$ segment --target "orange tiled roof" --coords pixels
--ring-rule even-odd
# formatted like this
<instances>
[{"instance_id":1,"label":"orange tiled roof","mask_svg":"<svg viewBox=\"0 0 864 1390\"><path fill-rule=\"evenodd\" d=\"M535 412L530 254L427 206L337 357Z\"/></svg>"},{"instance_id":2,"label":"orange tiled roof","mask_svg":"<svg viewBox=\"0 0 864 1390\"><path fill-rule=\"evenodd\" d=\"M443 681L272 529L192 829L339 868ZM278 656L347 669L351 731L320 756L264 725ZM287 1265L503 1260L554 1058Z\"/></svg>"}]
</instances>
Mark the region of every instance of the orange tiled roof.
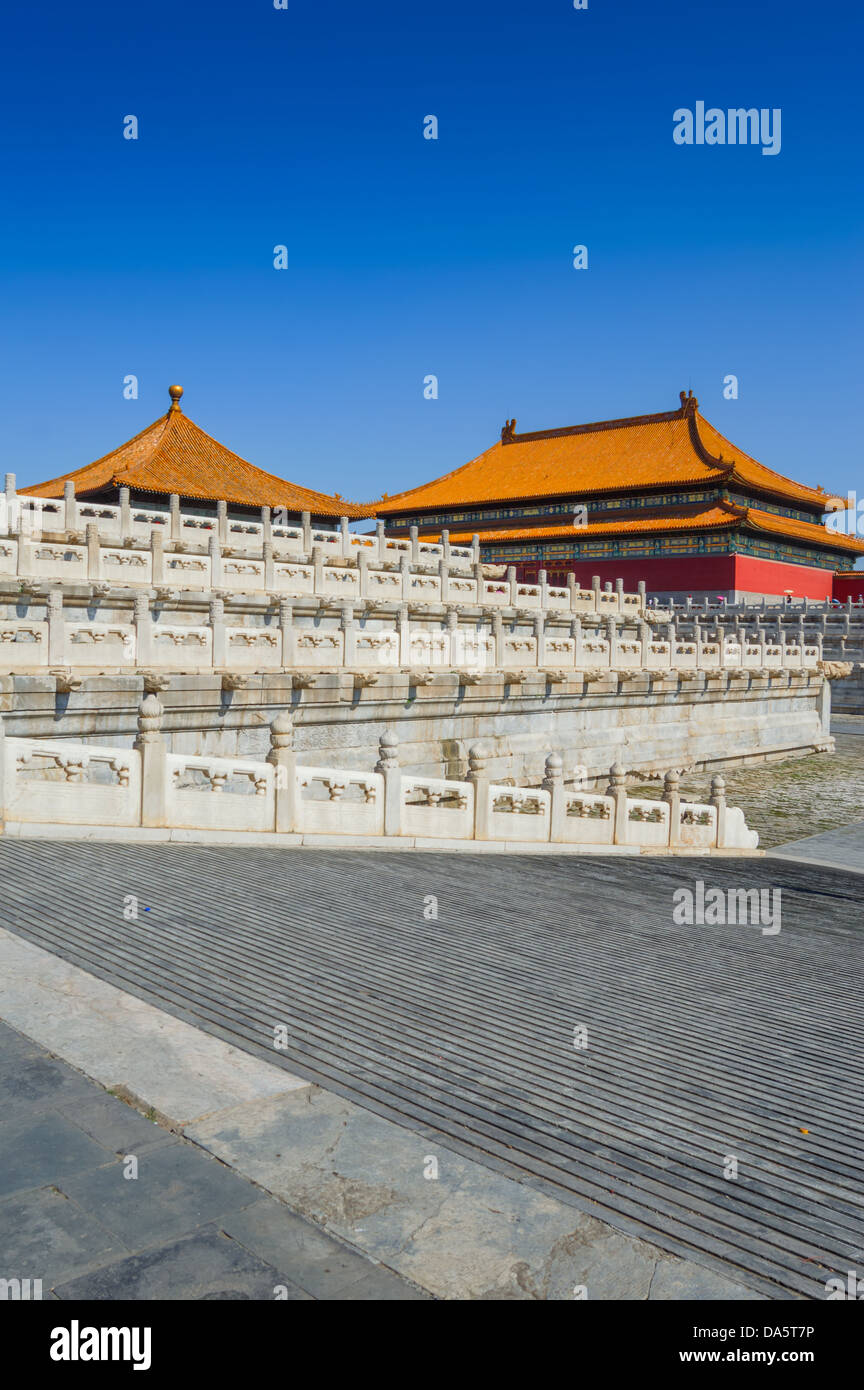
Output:
<instances>
[{"instance_id":1,"label":"orange tiled roof","mask_svg":"<svg viewBox=\"0 0 864 1390\"><path fill-rule=\"evenodd\" d=\"M555 525L479 531L482 544L539 539L578 540L584 537L609 537L621 534L657 534L683 530L702 531L716 529L748 529L762 531L856 554L864 554L864 541L827 530L822 524L799 521L759 509L741 507L730 503L721 503L702 509L681 510L673 514L656 513L649 516L601 520L577 527L560 523ZM455 545L470 544L473 532L450 531L450 542ZM439 529L433 527L429 534L439 535Z\"/></svg>"},{"instance_id":2,"label":"orange tiled roof","mask_svg":"<svg viewBox=\"0 0 864 1390\"><path fill-rule=\"evenodd\" d=\"M65 481L74 481L78 496L109 487L125 486L135 491L213 501L220 500L237 505L283 507L291 511L308 511L316 515L362 517L370 515L370 508L288 482L247 462L200 429L178 406L182 388L172 388L172 406L167 413L127 442L91 464L49 481L21 490L33 496L61 497Z\"/></svg>"},{"instance_id":3,"label":"orange tiled roof","mask_svg":"<svg viewBox=\"0 0 864 1390\"><path fill-rule=\"evenodd\" d=\"M379 501L374 508L380 516L417 510L557 496L594 496L662 486L679 486L723 482L789 500L825 506L830 496L816 488L794 482L756 462L724 437L699 414L696 398L682 393L680 410L533 433L515 434L515 421L508 422L500 441L467 464L428 483Z\"/></svg>"}]
</instances>

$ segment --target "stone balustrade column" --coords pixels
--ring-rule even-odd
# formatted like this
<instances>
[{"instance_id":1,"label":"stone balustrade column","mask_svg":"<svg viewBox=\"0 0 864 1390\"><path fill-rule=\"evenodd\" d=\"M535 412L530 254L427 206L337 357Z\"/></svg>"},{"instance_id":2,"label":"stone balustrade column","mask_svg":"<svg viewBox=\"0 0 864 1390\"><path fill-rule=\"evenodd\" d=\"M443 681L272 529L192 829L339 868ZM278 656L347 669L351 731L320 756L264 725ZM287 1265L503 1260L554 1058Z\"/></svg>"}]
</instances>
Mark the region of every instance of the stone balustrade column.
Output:
<instances>
[{"instance_id":1,"label":"stone balustrade column","mask_svg":"<svg viewBox=\"0 0 864 1390\"><path fill-rule=\"evenodd\" d=\"M384 836L399 836L401 832L402 778L398 754L398 737L391 731L387 730L381 734L379 742L379 758L374 770L384 777Z\"/></svg>"},{"instance_id":2,"label":"stone balustrade column","mask_svg":"<svg viewBox=\"0 0 864 1390\"><path fill-rule=\"evenodd\" d=\"M652 640L652 630L650 625L643 620L638 623L638 628L641 651L640 661L643 670L648 668L650 657L649 647Z\"/></svg>"},{"instance_id":3,"label":"stone balustrade column","mask_svg":"<svg viewBox=\"0 0 864 1390\"><path fill-rule=\"evenodd\" d=\"M476 566L481 566L480 542L479 533L474 533L472 536L471 546L472 552L472 564Z\"/></svg>"},{"instance_id":4,"label":"stone balustrade column","mask_svg":"<svg viewBox=\"0 0 864 1390\"><path fill-rule=\"evenodd\" d=\"M264 588L267 593L272 592L275 586L275 569L273 541L271 540L264 540L262 544L262 554L264 575L263 580Z\"/></svg>"},{"instance_id":5,"label":"stone balustrade column","mask_svg":"<svg viewBox=\"0 0 864 1390\"><path fill-rule=\"evenodd\" d=\"M164 547L165 543L164 530L160 527L155 527L151 532L150 538L151 554L151 577L153 586L164 586L165 580Z\"/></svg>"},{"instance_id":6,"label":"stone balustrade column","mask_svg":"<svg viewBox=\"0 0 864 1390\"><path fill-rule=\"evenodd\" d=\"M408 555L401 552L399 561L401 574L401 598L406 602L411 596L411 561Z\"/></svg>"},{"instance_id":7,"label":"stone balustrade column","mask_svg":"<svg viewBox=\"0 0 864 1390\"><path fill-rule=\"evenodd\" d=\"M591 581L591 587L593 598L593 612L600 614L602 607L599 597L601 590L601 580L599 575L593 575Z\"/></svg>"},{"instance_id":8,"label":"stone balustrade column","mask_svg":"<svg viewBox=\"0 0 864 1390\"><path fill-rule=\"evenodd\" d=\"M540 589L540 597L541 609L544 611L548 609L549 601L549 594L548 573L546 569L541 569L538 573L538 582Z\"/></svg>"},{"instance_id":9,"label":"stone balustrade column","mask_svg":"<svg viewBox=\"0 0 864 1390\"><path fill-rule=\"evenodd\" d=\"M171 494L169 497L170 525L169 537L172 542L179 542L182 538L182 528L180 508L180 499L178 494Z\"/></svg>"},{"instance_id":10,"label":"stone balustrade column","mask_svg":"<svg viewBox=\"0 0 864 1390\"><path fill-rule=\"evenodd\" d=\"M669 806L669 828L668 843L671 848L680 845L680 807L681 803L680 792L680 777L677 771L672 770L665 774L662 800Z\"/></svg>"},{"instance_id":11,"label":"stone balustrade column","mask_svg":"<svg viewBox=\"0 0 864 1390\"><path fill-rule=\"evenodd\" d=\"M58 588L50 590L47 596L48 648L48 667L63 667L66 662L66 632L62 589Z\"/></svg>"},{"instance_id":12,"label":"stone balustrade column","mask_svg":"<svg viewBox=\"0 0 864 1390\"><path fill-rule=\"evenodd\" d=\"M344 601L341 606L340 626L344 636L344 655L343 660L345 667L354 667L356 660L356 626L353 603Z\"/></svg>"},{"instance_id":13,"label":"stone balustrade column","mask_svg":"<svg viewBox=\"0 0 864 1390\"><path fill-rule=\"evenodd\" d=\"M552 751L545 760L545 771L542 788L550 794L549 838L552 843L560 844L566 842L566 812L567 804L563 773L563 759Z\"/></svg>"},{"instance_id":14,"label":"stone balustrade column","mask_svg":"<svg viewBox=\"0 0 864 1390\"><path fill-rule=\"evenodd\" d=\"M164 708L155 694L149 694L140 703L138 711L138 733L134 746L141 758L141 817L140 822L143 827L160 828L167 826L167 747L161 736Z\"/></svg>"},{"instance_id":15,"label":"stone balustrade column","mask_svg":"<svg viewBox=\"0 0 864 1390\"><path fill-rule=\"evenodd\" d=\"M149 597L145 594L137 594L134 599L133 618L135 629L135 641L137 665L139 669L145 668L153 662L152 618Z\"/></svg>"},{"instance_id":16,"label":"stone balustrade column","mask_svg":"<svg viewBox=\"0 0 864 1390\"><path fill-rule=\"evenodd\" d=\"M319 544L312 546L313 586L313 594L320 597L324 596L324 556L323 547Z\"/></svg>"},{"instance_id":17,"label":"stone balustrade column","mask_svg":"<svg viewBox=\"0 0 864 1390\"><path fill-rule=\"evenodd\" d=\"M227 545L229 539L228 526L227 501L221 499L217 501L217 536L220 545Z\"/></svg>"},{"instance_id":18,"label":"stone balustrade column","mask_svg":"<svg viewBox=\"0 0 864 1390\"><path fill-rule=\"evenodd\" d=\"M301 516L302 540L302 546L304 553L308 556L312 554L313 547L312 538L311 515L309 511L302 511Z\"/></svg>"},{"instance_id":19,"label":"stone balustrade column","mask_svg":"<svg viewBox=\"0 0 864 1390\"><path fill-rule=\"evenodd\" d=\"M449 529L444 529L441 534L441 542L443 553L443 559L445 564L449 567L451 560L451 546Z\"/></svg>"},{"instance_id":20,"label":"stone balustrade column","mask_svg":"<svg viewBox=\"0 0 864 1390\"><path fill-rule=\"evenodd\" d=\"M378 519L375 523L377 554L378 561L383 561L386 554L386 547L385 524L384 520Z\"/></svg>"},{"instance_id":21,"label":"stone balustrade column","mask_svg":"<svg viewBox=\"0 0 864 1390\"><path fill-rule=\"evenodd\" d=\"M533 623L534 633L536 644L536 664L538 668L544 666L546 661L546 616L544 611L534 615Z\"/></svg>"},{"instance_id":22,"label":"stone balustrade column","mask_svg":"<svg viewBox=\"0 0 864 1390\"><path fill-rule=\"evenodd\" d=\"M69 480L64 483L64 529L68 532L78 530L78 512L74 481Z\"/></svg>"},{"instance_id":23,"label":"stone balustrade column","mask_svg":"<svg viewBox=\"0 0 864 1390\"><path fill-rule=\"evenodd\" d=\"M623 614L624 608L623 602L624 590L624 583L623 578L618 577L615 581L615 591L618 601L618 612Z\"/></svg>"},{"instance_id":24,"label":"stone balustrade column","mask_svg":"<svg viewBox=\"0 0 864 1390\"><path fill-rule=\"evenodd\" d=\"M357 554L358 590L359 597L364 599L369 596L369 551L365 548L360 548Z\"/></svg>"},{"instance_id":25,"label":"stone balustrade column","mask_svg":"<svg viewBox=\"0 0 864 1390\"><path fill-rule=\"evenodd\" d=\"M726 844L726 786L724 778L719 774L712 778L709 804L715 808L717 822L715 844L717 848L724 848Z\"/></svg>"},{"instance_id":26,"label":"stone balustrade column","mask_svg":"<svg viewBox=\"0 0 864 1390\"><path fill-rule=\"evenodd\" d=\"M281 665L284 669L291 670L296 664L296 633L293 623L293 603L287 599L279 599L279 623L281 635Z\"/></svg>"},{"instance_id":27,"label":"stone balustrade column","mask_svg":"<svg viewBox=\"0 0 864 1390\"><path fill-rule=\"evenodd\" d=\"M411 546L410 556L411 564L416 566L419 562L420 558L419 546L418 529L416 525L409 526L409 535Z\"/></svg>"},{"instance_id":28,"label":"stone balustrade column","mask_svg":"<svg viewBox=\"0 0 864 1390\"><path fill-rule=\"evenodd\" d=\"M621 764L617 762L610 767L610 780L605 794L614 799L613 843L622 845L628 843L628 803L626 789L626 775L625 770Z\"/></svg>"},{"instance_id":29,"label":"stone balustrade column","mask_svg":"<svg viewBox=\"0 0 864 1390\"><path fill-rule=\"evenodd\" d=\"M508 604L513 607L518 606L518 582L516 578L516 567L511 565L507 567L506 574L506 581L509 590L508 599Z\"/></svg>"},{"instance_id":30,"label":"stone balustrade column","mask_svg":"<svg viewBox=\"0 0 864 1390\"><path fill-rule=\"evenodd\" d=\"M19 534L20 529L19 514L16 486L16 475L8 471L5 475L4 502L5 513L4 520L6 533L12 536Z\"/></svg>"},{"instance_id":31,"label":"stone balustrade column","mask_svg":"<svg viewBox=\"0 0 864 1390\"><path fill-rule=\"evenodd\" d=\"M407 601L399 604L398 614L399 658L400 666L410 666L411 658L409 610Z\"/></svg>"},{"instance_id":32,"label":"stone balustrade column","mask_svg":"<svg viewBox=\"0 0 864 1390\"><path fill-rule=\"evenodd\" d=\"M449 584L450 580L449 571L449 558L443 556L439 561L438 569L439 573L442 603L446 603L450 600Z\"/></svg>"},{"instance_id":33,"label":"stone balustrade column","mask_svg":"<svg viewBox=\"0 0 864 1390\"><path fill-rule=\"evenodd\" d=\"M480 841L488 841L490 829L490 801L489 790L491 783L491 774L488 768L488 752L484 744L478 743L470 747L468 756L469 768L466 779L474 788L474 839Z\"/></svg>"},{"instance_id":34,"label":"stone balustrade column","mask_svg":"<svg viewBox=\"0 0 864 1390\"><path fill-rule=\"evenodd\" d=\"M133 541L134 531L130 498L130 489L122 486L119 491L120 521L120 529L121 543L125 545Z\"/></svg>"},{"instance_id":35,"label":"stone balustrade column","mask_svg":"<svg viewBox=\"0 0 864 1390\"><path fill-rule=\"evenodd\" d=\"M88 522L86 527L87 571L88 581L97 582L101 579L101 552L99 530L97 522Z\"/></svg>"},{"instance_id":36,"label":"stone balustrade column","mask_svg":"<svg viewBox=\"0 0 864 1390\"><path fill-rule=\"evenodd\" d=\"M502 615L498 611L492 613L491 626L493 640L495 668L499 671L503 669L505 657L504 648L504 632Z\"/></svg>"},{"instance_id":37,"label":"stone balustrade column","mask_svg":"<svg viewBox=\"0 0 864 1390\"><path fill-rule=\"evenodd\" d=\"M703 643L704 639L702 626L698 619L693 624L693 638L695 647L696 665L697 670L703 669Z\"/></svg>"},{"instance_id":38,"label":"stone balustrade column","mask_svg":"<svg viewBox=\"0 0 864 1390\"><path fill-rule=\"evenodd\" d=\"M208 541L208 548L210 567L210 586L215 589L223 587L222 550L219 538L211 534Z\"/></svg>"},{"instance_id":39,"label":"stone balustrade column","mask_svg":"<svg viewBox=\"0 0 864 1390\"><path fill-rule=\"evenodd\" d=\"M343 516L339 518L339 526L341 537L340 548L342 558L348 559L352 557L353 549L351 542L351 534L349 528L349 519Z\"/></svg>"},{"instance_id":40,"label":"stone balustrade column","mask_svg":"<svg viewBox=\"0 0 864 1390\"><path fill-rule=\"evenodd\" d=\"M301 805L297 774L297 760L294 745L294 724L291 712L284 709L270 725L270 749L266 761L274 767L274 830L278 833L295 833L301 829L300 820Z\"/></svg>"},{"instance_id":41,"label":"stone balustrade column","mask_svg":"<svg viewBox=\"0 0 864 1390\"><path fill-rule=\"evenodd\" d=\"M227 664L227 641L224 602L220 597L210 600L209 607L208 620L212 630L212 665L214 669L224 669Z\"/></svg>"},{"instance_id":42,"label":"stone balustrade column","mask_svg":"<svg viewBox=\"0 0 864 1390\"><path fill-rule=\"evenodd\" d=\"M646 583L643 579L637 582L637 592L640 600L639 607L639 612L644 612L646 607Z\"/></svg>"},{"instance_id":43,"label":"stone balustrade column","mask_svg":"<svg viewBox=\"0 0 864 1390\"><path fill-rule=\"evenodd\" d=\"M568 592L568 607L571 612L575 611L577 603L577 598L578 588L575 574L568 572L566 579L566 585Z\"/></svg>"},{"instance_id":44,"label":"stone balustrade column","mask_svg":"<svg viewBox=\"0 0 864 1390\"><path fill-rule=\"evenodd\" d=\"M272 545L273 538L272 527L272 512L270 506L261 506L260 517L262 529L262 549L264 544L270 543Z\"/></svg>"},{"instance_id":45,"label":"stone balustrade column","mask_svg":"<svg viewBox=\"0 0 864 1390\"><path fill-rule=\"evenodd\" d=\"M610 670L616 670L618 661L618 640L616 624L614 618L610 616L605 621L605 634L609 649L609 656L608 661Z\"/></svg>"},{"instance_id":46,"label":"stone balustrade column","mask_svg":"<svg viewBox=\"0 0 864 1390\"><path fill-rule=\"evenodd\" d=\"M584 657L582 620L578 617L571 618L570 629L570 634L574 642L574 668L579 669L584 668L585 662Z\"/></svg>"}]
</instances>

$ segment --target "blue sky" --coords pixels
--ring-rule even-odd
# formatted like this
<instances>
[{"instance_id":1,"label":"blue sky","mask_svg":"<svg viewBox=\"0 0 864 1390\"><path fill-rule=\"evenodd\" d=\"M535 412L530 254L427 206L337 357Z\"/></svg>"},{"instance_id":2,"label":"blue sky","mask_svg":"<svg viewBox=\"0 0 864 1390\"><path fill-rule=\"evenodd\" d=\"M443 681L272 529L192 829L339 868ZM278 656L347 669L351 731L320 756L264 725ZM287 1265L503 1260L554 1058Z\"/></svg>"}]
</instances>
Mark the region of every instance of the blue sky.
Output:
<instances>
[{"instance_id":1,"label":"blue sky","mask_svg":"<svg viewBox=\"0 0 864 1390\"><path fill-rule=\"evenodd\" d=\"M72 6L50 2L7 12L0 68L0 121L4 464L25 485L85 464L135 433L168 408L167 384L183 383L185 409L201 426L262 468L359 500L406 488L459 465L493 443L508 416L524 431L669 408L692 386L707 417L749 453L790 476L840 490L861 489L860 14L857 6L773 1L716 5L599 0L576 12L570 0L436 0L436 4L398 3L212 3ZM756 148L674 145L672 111L700 100L719 107L782 108L782 152L770 158ZM572 269L573 245L588 245L588 270ZM139 140L123 140L123 116L138 116ZM438 116L439 140L423 140L423 117ZM139 377L139 399L122 399L126 374ZM723 378L739 377L739 399L723 400ZM274 245L288 246L288 270L273 269ZM439 377L438 400L423 399L426 374Z\"/></svg>"}]
</instances>

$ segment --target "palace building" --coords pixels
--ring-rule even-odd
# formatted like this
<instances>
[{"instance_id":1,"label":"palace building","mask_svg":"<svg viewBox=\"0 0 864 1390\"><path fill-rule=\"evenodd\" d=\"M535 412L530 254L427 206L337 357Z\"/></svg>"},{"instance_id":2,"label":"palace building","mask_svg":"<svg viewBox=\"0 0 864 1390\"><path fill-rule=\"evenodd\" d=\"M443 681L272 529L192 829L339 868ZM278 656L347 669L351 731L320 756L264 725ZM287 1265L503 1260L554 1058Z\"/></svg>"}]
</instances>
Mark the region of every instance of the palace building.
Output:
<instances>
[{"instance_id":1,"label":"palace building","mask_svg":"<svg viewBox=\"0 0 864 1390\"><path fill-rule=\"evenodd\" d=\"M864 550L862 540L825 529L821 518L835 499L821 488L798 483L762 465L724 437L700 412L693 392L681 393L678 410L534 432L517 433L515 420L507 422L497 443L467 464L435 480L374 504L390 535L399 536L415 525L421 538L436 538L446 529L453 544L464 544L479 533L483 561L516 566L518 578L533 582L542 568L552 583L564 583L571 572L585 585L597 574L605 582L623 578L625 590L644 579L649 593L676 600L724 597L731 603L749 595L831 598L836 571L851 571Z\"/></svg>"},{"instance_id":2,"label":"palace building","mask_svg":"<svg viewBox=\"0 0 864 1390\"><path fill-rule=\"evenodd\" d=\"M226 502L229 517L240 518L256 515L262 507L285 511L285 524L294 524L306 512L314 525L331 526L341 517L358 518L370 515L369 508L289 482L255 467L212 438L183 413L180 403L183 387L169 386L170 409L140 433L95 462L50 481L22 489L28 495L47 498L63 497L65 484L73 483L77 499L118 505L121 487L129 490L130 505L168 508L170 496L177 495L184 510L215 515L217 501Z\"/></svg>"}]
</instances>

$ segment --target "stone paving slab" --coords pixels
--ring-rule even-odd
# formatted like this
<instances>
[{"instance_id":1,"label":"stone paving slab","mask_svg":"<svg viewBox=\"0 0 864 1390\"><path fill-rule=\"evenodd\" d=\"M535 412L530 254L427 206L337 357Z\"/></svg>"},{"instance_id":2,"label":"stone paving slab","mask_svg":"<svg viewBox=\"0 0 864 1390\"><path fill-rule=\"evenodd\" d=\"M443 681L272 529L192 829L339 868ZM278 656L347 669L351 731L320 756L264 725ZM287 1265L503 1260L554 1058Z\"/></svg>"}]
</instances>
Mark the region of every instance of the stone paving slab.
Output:
<instances>
[{"instance_id":1,"label":"stone paving slab","mask_svg":"<svg viewBox=\"0 0 864 1390\"><path fill-rule=\"evenodd\" d=\"M799 863L835 868L858 874L864 874L864 820L850 826L795 840L786 843L770 851L770 855L775 858L793 860Z\"/></svg>"},{"instance_id":2,"label":"stone paving slab","mask_svg":"<svg viewBox=\"0 0 864 1390\"><path fill-rule=\"evenodd\" d=\"M345 1300L352 1297L414 1300L428 1295L284 1209L283 1204L182 1137L153 1123L15 1030L0 1023L0 1246L0 1277L42 1280L43 1296L64 1299L230 1299ZM4 1085L12 1090L15 1119L4 1116ZM125 1177L130 1156L137 1159L138 1177ZM239 1240L226 1233L228 1222L236 1222Z\"/></svg>"}]
</instances>

